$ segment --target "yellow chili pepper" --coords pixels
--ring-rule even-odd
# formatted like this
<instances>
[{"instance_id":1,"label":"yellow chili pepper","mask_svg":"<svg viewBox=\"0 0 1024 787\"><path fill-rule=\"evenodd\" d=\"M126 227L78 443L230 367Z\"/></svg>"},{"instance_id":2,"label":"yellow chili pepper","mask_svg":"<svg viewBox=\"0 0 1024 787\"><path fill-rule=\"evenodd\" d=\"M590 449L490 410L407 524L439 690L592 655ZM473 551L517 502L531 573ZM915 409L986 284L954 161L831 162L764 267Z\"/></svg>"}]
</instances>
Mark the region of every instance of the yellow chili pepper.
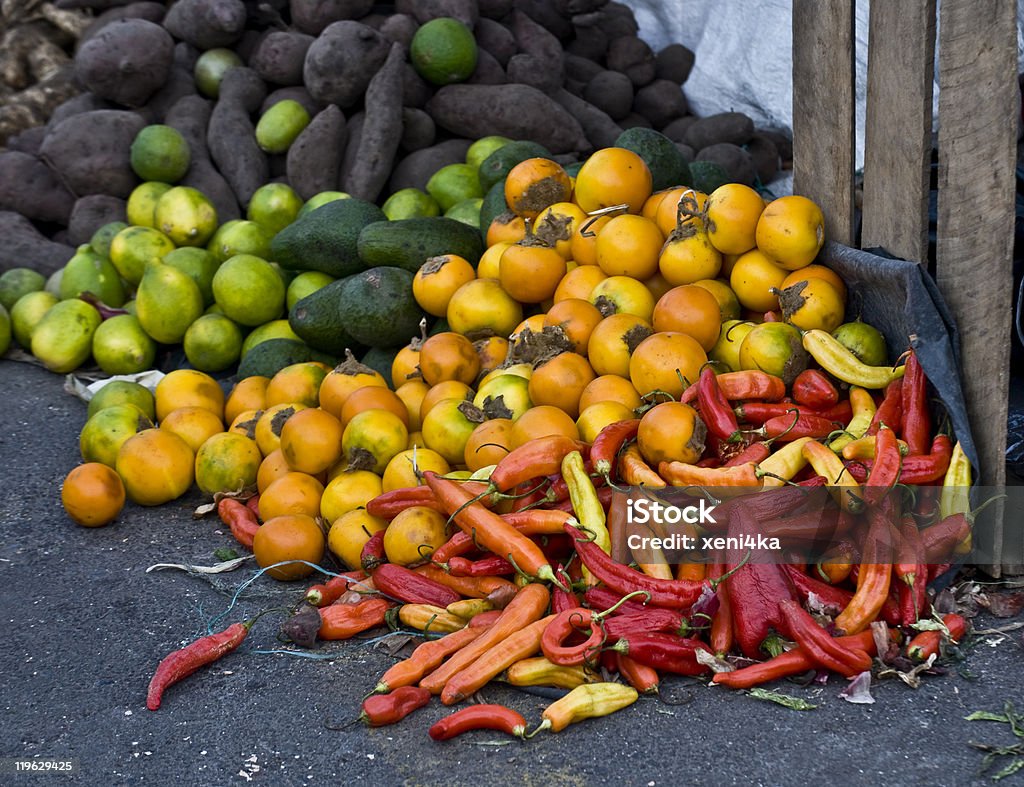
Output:
<instances>
[{"instance_id":1,"label":"yellow chili pepper","mask_svg":"<svg viewBox=\"0 0 1024 787\"><path fill-rule=\"evenodd\" d=\"M630 705L638 699L639 693L632 687L617 683L603 682L582 685L572 690L567 695L548 706L542 713L542 722L530 735L534 735L543 730L559 732L571 724L585 719L605 716Z\"/></svg>"},{"instance_id":2,"label":"yellow chili pepper","mask_svg":"<svg viewBox=\"0 0 1024 787\"><path fill-rule=\"evenodd\" d=\"M573 451L565 456L561 464L561 470L567 486L571 503L577 520L592 537L595 543L607 554L611 554L611 539L606 524L605 513L593 484L587 472L580 451ZM587 584L597 584L584 566L583 577Z\"/></svg>"},{"instance_id":3,"label":"yellow chili pepper","mask_svg":"<svg viewBox=\"0 0 1024 787\"><path fill-rule=\"evenodd\" d=\"M902 365L896 368L868 366L829 333L818 329L812 329L803 334L803 346L823 369L841 381L867 389L880 389L903 376L905 369Z\"/></svg>"},{"instance_id":4,"label":"yellow chili pepper","mask_svg":"<svg viewBox=\"0 0 1024 787\"><path fill-rule=\"evenodd\" d=\"M972 467L963 450L961 443L958 440L954 447L946 474L944 478L939 500L939 508L940 520L955 514L970 514L970 488L973 480ZM955 554L960 555L968 553L972 547L972 537L970 532L956 547Z\"/></svg>"},{"instance_id":5,"label":"yellow chili pepper","mask_svg":"<svg viewBox=\"0 0 1024 787\"><path fill-rule=\"evenodd\" d=\"M875 435L861 437L851 441L842 447L841 453L843 458L849 460L858 460L875 459L875 454L876 440ZM906 456L909 451L908 444L903 440L897 440L897 442L901 456Z\"/></svg>"},{"instance_id":6,"label":"yellow chili pepper","mask_svg":"<svg viewBox=\"0 0 1024 787\"><path fill-rule=\"evenodd\" d=\"M471 598L452 603L447 608L447 612L465 620L468 620L479 614L493 609L493 605L487 599L475 598Z\"/></svg>"},{"instance_id":7,"label":"yellow chili pepper","mask_svg":"<svg viewBox=\"0 0 1024 787\"><path fill-rule=\"evenodd\" d=\"M515 686L546 686L570 690L582 685L595 682L599 679L596 674L582 666L573 666L569 667L556 665L542 656L520 660L507 669L506 676L509 683Z\"/></svg>"},{"instance_id":8,"label":"yellow chili pepper","mask_svg":"<svg viewBox=\"0 0 1024 787\"><path fill-rule=\"evenodd\" d=\"M811 441L804 444L801 450L804 457L818 475L823 476L826 480L826 485L833 498L848 513L855 514L861 511L864 505L860 484L856 481L838 456L821 443Z\"/></svg>"},{"instance_id":9,"label":"yellow chili pepper","mask_svg":"<svg viewBox=\"0 0 1024 787\"><path fill-rule=\"evenodd\" d=\"M852 416L843 433L827 444L834 452L839 453L846 445L856 439L864 436L871 423L877 408L873 398L869 392L863 388L856 386L850 388L849 397L852 410Z\"/></svg>"},{"instance_id":10,"label":"yellow chili pepper","mask_svg":"<svg viewBox=\"0 0 1024 787\"><path fill-rule=\"evenodd\" d=\"M404 625L417 630L444 633L450 633L464 628L467 624L466 620L448 612L443 608L425 604L403 604L398 612L399 619Z\"/></svg>"},{"instance_id":11,"label":"yellow chili pepper","mask_svg":"<svg viewBox=\"0 0 1024 787\"><path fill-rule=\"evenodd\" d=\"M775 488L783 486L785 482L792 479L808 463L802 452L802 448L805 444L814 441L809 437L803 437L785 444L759 463L758 467L762 474L762 488Z\"/></svg>"}]
</instances>

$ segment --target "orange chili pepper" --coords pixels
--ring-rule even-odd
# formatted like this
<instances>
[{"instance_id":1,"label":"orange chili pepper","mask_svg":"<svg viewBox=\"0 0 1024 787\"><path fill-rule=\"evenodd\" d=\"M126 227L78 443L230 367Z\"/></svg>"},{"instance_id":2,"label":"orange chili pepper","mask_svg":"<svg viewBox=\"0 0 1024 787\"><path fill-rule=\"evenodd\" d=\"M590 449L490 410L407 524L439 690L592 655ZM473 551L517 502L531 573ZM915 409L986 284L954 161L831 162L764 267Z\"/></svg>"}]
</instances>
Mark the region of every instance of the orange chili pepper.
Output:
<instances>
[{"instance_id":1,"label":"orange chili pepper","mask_svg":"<svg viewBox=\"0 0 1024 787\"><path fill-rule=\"evenodd\" d=\"M387 670L376 685L374 693L386 693L400 687L413 685L429 672L437 667L448 657L479 637L486 628L469 626L435 640L430 640L419 645L408 658L395 664Z\"/></svg>"},{"instance_id":2,"label":"orange chili pepper","mask_svg":"<svg viewBox=\"0 0 1024 787\"><path fill-rule=\"evenodd\" d=\"M394 605L382 599L368 599L354 604L334 604L319 609L321 621L318 637L323 640L344 640L364 631L383 624L385 620L385 613Z\"/></svg>"},{"instance_id":3,"label":"orange chili pepper","mask_svg":"<svg viewBox=\"0 0 1024 787\"><path fill-rule=\"evenodd\" d=\"M412 570L432 580L453 590L465 597L476 598L485 598L497 590L513 588L513 583L506 579L495 576L463 577L454 576L435 566L427 564Z\"/></svg>"},{"instance_id":4,"label":"orange chili pepper","mask_svg":"<svg viewBox=\"0 0 1024 787\"><path fill-rule=\"evenodd\" d=\"M646 463L637 445L629 445L620 455L618 469L620 479L627 484L637 486L641 485L656 488L661 488L667 485L664 479Z\"/></svg>"},{"instance_id":5,"label":"orange chili pepper","mask_svg":"<svg viewBox=\"0 0 1024 787\"><path fill-rule=\"evenodd\" d=\"M752 462L728 467L706 468L683 462L660 462L658 469L659 474L673 486L743 487L762 487L762 479L758 471L758 466Z\"/></svg>"}]
</instances>

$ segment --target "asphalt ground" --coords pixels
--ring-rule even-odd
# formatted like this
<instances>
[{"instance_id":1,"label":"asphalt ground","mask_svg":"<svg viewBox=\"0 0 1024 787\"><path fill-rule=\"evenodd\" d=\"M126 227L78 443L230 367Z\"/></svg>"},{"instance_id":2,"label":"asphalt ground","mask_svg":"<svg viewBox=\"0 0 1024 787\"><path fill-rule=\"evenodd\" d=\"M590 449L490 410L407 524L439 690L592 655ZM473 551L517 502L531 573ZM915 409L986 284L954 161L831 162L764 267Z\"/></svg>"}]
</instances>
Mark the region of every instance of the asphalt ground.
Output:
<instances>
[{"instance_id":1,"label":"asphalt ground","mask_svg":"<svg viewBox=\"0 0 1024 787\"><path fill-rule=\"evenodd\" d=\"M145 572L155 562L213 564L213 550L234 545L215 519L192 520L199 493L151 510L129 504L114 525L89 531L72 524L59 505L61 479L79 460L77 439L87 406L62 390L63 379L34 366L3 360L0 371L0 687L0 784L46 784L63 780L84 784L441 784L580 785L604 783L741 785L799 783L935 785L983 784L1012 758L1001 758L988 775L980 775L984 754L968 744L971 740L1006 747L1020 742L1005 724L964 720L974 710L1000 712L1008 699L1024 711L1024 641L1021 630L976 638L964 661L943 675L927 675L916 691L896 680L875 681L872 705L853 705L839 697L844 680L807 687L785 682L768 687L817 705L803 713L689 679L667 679L663 699L645 699L621 712L523 742L480 731L443 744L430 741L425 730L448 711L436 701L391 728L369 729L355 722L362 697L396 657L366 642L327 643L314 660L255 651L288 648L275 641L277 619L265 616L239 650L168 690L158 713L145 710L145 692L154 667L166 653L205 633L208 620L228 609L233 591L256 570L253 565L209 580L175 571ZM294 605L306 587L260 578L221 621L241 621L264 608ZM548 700L497 684L483 689L485 699L515 707L534 725ZM14 773L13 758L74 762L74 772ZM1006 627L1022 620L978 617L978 628ZM1024 783L1024 769L999 783Z\"/></svg>"}]
</instances>

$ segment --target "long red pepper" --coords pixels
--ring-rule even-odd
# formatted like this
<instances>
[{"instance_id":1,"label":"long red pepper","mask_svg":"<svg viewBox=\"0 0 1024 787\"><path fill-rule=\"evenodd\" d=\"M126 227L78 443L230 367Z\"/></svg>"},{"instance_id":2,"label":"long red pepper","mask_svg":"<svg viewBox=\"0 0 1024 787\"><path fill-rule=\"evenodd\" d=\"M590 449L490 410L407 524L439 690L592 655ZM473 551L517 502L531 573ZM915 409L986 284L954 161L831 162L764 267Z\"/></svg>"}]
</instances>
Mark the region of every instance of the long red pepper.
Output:
<instances>
[{"instance_id":1,"label":"long red pepper","mask_svg":"<svg viewBox=\"0 0 1024 787\"><path fill-rule=\"evenodd\" d=\"M709 642L715 653L721 656L731 651L734 642L731 600L728 591L728 581L718 583L716 590L718 607L713 616L709 636ZM716 562L709 566L708 575L709 580L718 580L725 572L725 564Z\"/></svg>"},{"instance_id":2,"label":"long red pepper","mask_svg":"<svg viewBox=\"0 0 1024 787\"><path fill-rule=\"evenodd\" d=\"M563 525L571 517L571 513L544 509L535 509L529 511L512 513L501 515L504 520L525 535L551 535L563 533ZM471 533L466 533L460 530L452 535L450 539L432 554L432 561L438 564L444 564L452 557L463 555L475 550L477 546Z\"/></svg>"},{"instance_id":3,"label":"long red pepper","mask_svg":"<svg viewBox=\"0 0 1024 787\"><path fill-rule=\"evenodd\" d=\"M319 607L334 603L339 598L346 592L354 587L359 590L364 590L362 583L367 580L367 574L361 570L355 570L331 578L325 583L312 585L306 592L305 601ZM365 587L370 590L370 585Z\"/></svg>"},{"instance_id":4,"label":"long red pepper","mask_svg":"<svg viewBox=\"0 0 1024 787\"><path fill-rule=\"evenodd\" d=\"M736 417L722 391L717 381L717 376L711 366L705 366L701 373L698 381L697 398L701 419L707 428L709 434L722 440L727 440L734 436L739 428Z\"/></svg>"},{"instance_id":5,"label":"long red pepper","mask_svg":"<svg viewBox=\"0 0 1024 787\"><path fill-rule=\"evenodd\" d=\"M493 704L475 704L461 709L450 715L443 718L430 727L428 733L433 740L440 741L447 740L472 730L490 730L503 732L521 738L525 737L526 727L526 720L521 714L504 706Z\"/></svg>"},{"instance_id":6,"label":"long red pepper","mask_svg":"<svg viewBox=\"0 0 1024 787\"><path fill-rule=\"evenodd\" d=\"M883 422L892 429L899 432L901 427L902 419L902 391L903 379L901 378L889 384L886 388L882 402L878 405L870 424L865 433L868 436L875 435Z\"/></svg>"},{"instance_id":7,"label":"long red pepper","mask_svg":"<svg viewBox=\"0 0 1024 787\"><path fill-rule=\"evenodd\" d=\"M438 511L442 511L442 507L428 486L417 486L391 490L380 495L367 502L366 509L368 514L388 520L392 519L406 509L419 506L431 508Z\"/></svg>"},{"instance_id":8,"label":"long red pepper","mask_svg":"<svg viewBox=\"0 0 1024 787\"><path fill-rule=\"evenodd\" d=\"M589 607L599 611L604 611L619 603L618 609L622 614L637 615L645 614L652 607L642 602L639 597L623 600L622 595L606 587L596 586L585 589L584 600Z\"/></svg>"},{"instance_id":9,"label":"long red pepper","mask_svg":"<svg viewBox=\"0 0 1024 787\"><path fill-rule=\"evenodd\" d=\"M386 557L384 547L384 542L385 530L381 530L374 533L363 546L360 555L360 561L362 569L367 572L372 572L379 566L386 561Z\"/></svg>"},{"instance_id":10,"label":"long red pepper","mask_svg":"<svg viewBox=\"0 0 1024 787\"><path fill-rule=\"evenodd\" d=\"M236 649L245 639L254 622L250 621L232 624L222 631L214 634L202 637L186 646L167 655L160 663L151 679L147 694L147 708L152 711L159 709L164 691L170 686L189 676L200 668L217 660Z\"/></svg>"},{"instance_id":11,"label":"long red pepper","mask_svg":"<svg viewBox=\"0 0 1024 787\"><path fill-rule=\"evenodd\" d=\"M900 435L907 444L909 456L920 455L928 452L932 430L931 419L928 407L927 379L916 354L912 351L907 357L901 391L902 423L900 429Z\"/></svg>"},{"instance_id":12,"label":"long red pepper","mask_svg":"<svg viewBox=\"0 0 1024 787\"><path fill-rule=\"evenodd\" d=\"M500 460L492 472L489 479L492 487L500 491L506 491L530 479L555 473L560 471L562 459L572 451L583 450L588 447L584 443L561 435L554 435L531 440L508 453Z\"/></svg>"},{"instance_id":13,"label":"long red pepper","mask_svg":"<svg viewBox=\"0 0 1024 787\"><path fill-rule=\"evenodd\" d=\"M844 400L830 408L819 410L802 405L786 402L780 402L774 403L753 401L744 403L734 408L735 413L743 422L755 424L763 424L773 418L789 416L792 421L794 411L802 416L812 416L825 419L829 421L840 421L845 425L852 417L852 407L848 400Z\"/></svg>"},{"instance_id":14,"label":"long red pepper","mask_svg":"<svg viewBox=\"0 0 1024 787\"><path fill-rule=\"evenodd\" d=\"M233 498L222 498L217 505L218 514L221 520L230 530L232 534L241 545L252 551L255 535L260 526L257 516L248 506Z\"/></svg>"},{"instance_id":15,"label":"long red pepper","mask_svg":"<svg viewBox=\"0 0 1024 787\"><path fill-rule=\"evenodd\" d=\"M660 682L658 672L653 668L638 662L626 655L619 653L615 653L615 666L618 672L627 683L642 694L658 694Z\"/></svg>"},{"instance_id":16,"label":"long red pepper","mask_svg":"<svg viewBox=\"0 0 1024 787\"><path fill-rule=\"evenodd\" d=\"M813 660L803 648L798 647L765 661L730 672L717 673L713 678L713 682L737 689L746 689L770 681L806 672L816 667ZM860 649L871 655L876 654L876 649L873 632L869 629L858 634L837 638L837 642L846 647Z\"/></svg>"},{"instance_id":17,"label":"long red pepper","mask_svg":"<svg viewBox=\"0 0 1024 787\"><path fill-rule=\"evenodd\" d=\"M767 458L771 453L771 448L769 444L761 441L756 441L751 443L741 451L730 458L724 463L723 467L731 467L741 465L749 462L758 463Z\"/></svg>"},{"instance_id":18,"label":"long red pepper","mask_svg":"<svg viewBox=\"0 0 1024 787\"><path fill-rule=\"evenodd\" d=\"M760 430L752 430L762 437L784 442L792 441L805 437L817 439L825 438L837 429L841 429L845 421L841 420L833 420L817 415L805 413L788 413L783 415L776 416L765 421Z\"/></svg>"},{"instance_id":19,"label":"long red pepper","mask_svg":"<svg viewBox=\"0 0 1024 787\"><path fill-rule=\"evenodd\" d=\"M821 603L828 607L841 611L845 609L853 598L853 593L825 582L811 575L798 570L795 566L783 563L782 568L795 588L799 599L806 604L813 593Z\"/></svg>"},{"instance_id":20,"label":"long red pepper","mask_svg":"<svg viewBox=\"0 0 1024 787\"><path fill-rule=\"evenodd\" d=\"M460 600L462 595L430 578L397 564L385 563L378 566L371 574L376 589L387 596L402 602L428 604L440 607L445 607Z\"/></svg>"},{"instance_id":21,"label":"long red pepper","mask_svg":"<svg viewBox=\"0 0 1024 787\"><path fill-rule=\"evenodd\" d=\"M759 371L746 370L735 372L728 372L718 375L718 384L725 398L731 401L751 400L778 401L786 395L786 385L781 378ZM680 397L679 401L692 404L697 399L699 383L695 382L686 389Z\"/></svg>"},{"instance_id":22,"label":"long red pepper","mask_svg":"<svg viewBox=\"0 0 1024 787\"><path fill-rule=\"evenodd\" d=\"M448 569L453 576L464 576L468 577L485 576L495 576L510 575L515 573L514 567L506 559L496 555L489 555L474 561L461 557L453 557L448 560Z\"/></svg>"},{"instance_id":23,"label":"long red pepper","mask_svg":"<svg viewBox=\"0 0 1024 787\"><path fill-rule=\"evenodd\" d=\"M791 386L792 395L795 402L818 410L830 408L836 405L839 401L839 393L827 375L818 369L806 369L795 378Z\"/></svg>"},{"instance_id":24,"label":"long red pepper","mask_svg":"<svg viewBox=\"0 0 1024 787\"><path fill-rule=\"evenodd\" d=\"M870 668L871 658L862 650L851 650L840 644L818 625L816 621L795 601L786 600L781 603L780 608L790 634L798 644L821 668L837 672L847 677L853 676Z\"/></svg>"},{"instance_id":25,"label":"long red pepper","mask_svg":"<svg viewBox=\"0 0 1024 787\"><path fill-rule=\"evenodd\" d=\"M911 485L932 483L943 478L951 460L953 443L947 435L939 434L932 441L930 454L903 457L899 483ZM857 460L844 463L855 479L862 482L867 479L875 460Z\"/></svg>"},{"instance_id":26,"label":"long red pepper","mask_svg":"<svg viewBox=\"0 0 1024 787\"><path fill-rule=\"evenodd\" d=\"M393 724L401 720L414 711L428 704L432 695L427 690L414 686L404 686L397 688L388 694L374 694L363 701L360 719L364 723L371 727L378 727Z\"/></svg>"},{"instance_id":27,"label":"long red pepper","mask_svg":"<svg viewBox=\"0 0 1024 787\"><path fill-rule=\"evenodd\" d=\"M907 645L907 655L911 660L921 662L926 661L931 655L939 653L943 632L936 630L930 630L917 634ZM959 642L967 632L967 620L959 614L951 613L943 616L942 620L948 630L950 638L955 642Z\"/></svg>"},{"instance_id":28,"label":"long red pepper","mask_svg":"<svg viewBox=\"0 0 1024 787\"><path fill-rule=\"evenodd\" d=\"M689 609L700 596L704 583L685 580L669 580L652 577L615 562L595 542L588 540L583 531L568 523L564 529L575 541L577 551L583 563L595 578L604 583L607 587L624 595L636 591L645 591L650 594L650 603L654 605L680 609Z\"/></svg>"},{"instance_id":29,"label":"long red pepper","mask_svg":"<svg viewBox=\"0 0 1024 787\"><path fill-rule=\"evenodd\" d=\"M636 437L641 419L628 419L621 421L615 422L604 427L595 438L590 451L590 459L595 473L606 478L611 474L615 467L617 457L625 442Z\"/></svg>"},{"instance_id":30,"label":"long red pepper","mask_svg":"<svg viewBox=\"0 0 1024 787\"><path fill-rule=\"evenodd\" d=\"M902 467L902 456L900 452L896 432L884 424L875 435L875 457L863 490L864 501L870 506L877 506L899 481Z\"/></svg>"},{"instance_id":31,"label":"long red pepper","mask_svg":"<svg viewBox=\"0 0 1024 787\"><path fill-rule=\"evenodd\" d=\"M968 515L961 513L951 515L920 531L921 544L926 564L936 564L948 562L953 554L955 548L960 543L971 533L971 522Z\"/></svg>"},{"instance_id":32,"label":"long red pepper","mask_svg":"<svg viewBox=\"0 0 1024 787\"><path fill-rule=\"evenodd\" d=\"M697 653L701 651L712 655L705 644L699 640L661 633L649 633L647 634L632 634L619 640L611 649L631 658L636 661L663 672L694 676L704 674L709 669L697 660Z\"/></svg>"},{"instance_id":33,"label":"long red pepper","mask_svg":"<svg viewBox=\"0 0 1024 787\"><path fill-rule=\"evenodd\" d=\"M891 525L888 511L877 508L869 510L869 528L862 546L863 554L857 581L857 588L853 598L835 621L837 629L848 634L855 634L868 627L877 617L888 597L891 577L891 550L886 545L891 543Z\"/></svg>"}]
</instances>

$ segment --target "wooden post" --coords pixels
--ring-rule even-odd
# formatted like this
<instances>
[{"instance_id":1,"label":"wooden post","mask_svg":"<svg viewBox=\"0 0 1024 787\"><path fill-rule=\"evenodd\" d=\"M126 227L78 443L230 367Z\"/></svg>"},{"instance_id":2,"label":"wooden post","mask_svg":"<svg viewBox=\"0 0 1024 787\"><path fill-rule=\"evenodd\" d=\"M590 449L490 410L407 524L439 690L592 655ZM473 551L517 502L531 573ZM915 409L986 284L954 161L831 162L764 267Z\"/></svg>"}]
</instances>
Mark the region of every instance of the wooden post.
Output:
<instances>
[{"instance_id":1,"label":"wooden post","mask_svg":"<svg viewBox=\"0 0 1024 787\"><path fill-rule=\"evenodd\" d=\"M876 2L871 5L869 37L861 248L882 247L895 256L925 264L928 254L928 211L929 175L932 146L933 82L936 10L935 0L900 0L900 2Z\"/></svg>"},{"instance_id":2,"label":"wooden post","mask_svg":"<svg viewBox=\"0 0 1024 787\"><path fill-rule=\"evenodd\" d=\"M793 101L794 191L815 201L824 211L827 238L849 246L854 244L854 196L853 179L855 140L854 4L848 0L794 0L792 5L793 57Z\"/></svg>"},{"instance_id":3,"label":"wooden post","mask_svg":"<svg viewBox=\"0 0 1024 787\"><path fill-rule=\"evenodd\" d=\"M1014 0L942 0L939 25L939 182L937 244L937 281L959 327L963 373L963 385L970 422L981 465L980 483L984 486L1001 486L1005 481L1005 457L1010 354L1016 134L1018 126L1016 8ZM993 565L984 567L995 575L1021 572L1020 556L1001 558L999 548L1003 540L1002 501L993 506L995 544L978 545L993 550Z\"/></svg>"}]
</instances>

